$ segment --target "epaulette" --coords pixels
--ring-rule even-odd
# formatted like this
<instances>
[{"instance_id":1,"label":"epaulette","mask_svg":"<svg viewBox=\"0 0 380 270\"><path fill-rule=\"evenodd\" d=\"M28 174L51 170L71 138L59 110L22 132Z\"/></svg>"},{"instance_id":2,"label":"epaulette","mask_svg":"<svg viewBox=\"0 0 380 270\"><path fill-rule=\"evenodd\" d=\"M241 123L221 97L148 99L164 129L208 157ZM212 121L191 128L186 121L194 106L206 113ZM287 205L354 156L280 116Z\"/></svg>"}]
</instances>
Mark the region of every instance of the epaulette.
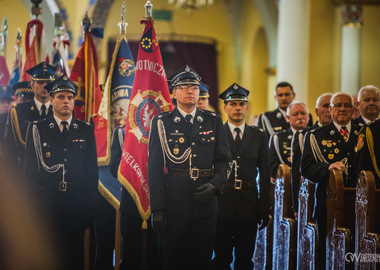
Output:
<instances>
[{"instance_id":1,"label":"epaulette","mask_svg":"<svg viewBox=\"0 0 380 270\"><path fill-rule=\"evenodd\" d=\"M376 119L378 120L375 120L371 122L370 122L366 125L370 126L374 126L380 123L380 119Z\"/></svg>"},{"instance_id":2,"label":"epaulette","mask_svg":"<svg viewBox=\"0 0 380 270\"><path fill-rule=\"evenodd\" d=\"M159 115L158 114L158 118L161 118L159 119L164 118L168 116L171 115L172 111L166 111L168 112L164 112Z\"/></svg>"},{"instance_id":3,"label":"epaulette","mask_svg":"<svg viewBox=\"0 0 380 270\"><path fill-rule=\"evenodd\" d=\"M220 116L216 113L208 110L202 110L201 112L206 115L210 115L214 117L218 117Z\"/></svg>"}]
</instances>

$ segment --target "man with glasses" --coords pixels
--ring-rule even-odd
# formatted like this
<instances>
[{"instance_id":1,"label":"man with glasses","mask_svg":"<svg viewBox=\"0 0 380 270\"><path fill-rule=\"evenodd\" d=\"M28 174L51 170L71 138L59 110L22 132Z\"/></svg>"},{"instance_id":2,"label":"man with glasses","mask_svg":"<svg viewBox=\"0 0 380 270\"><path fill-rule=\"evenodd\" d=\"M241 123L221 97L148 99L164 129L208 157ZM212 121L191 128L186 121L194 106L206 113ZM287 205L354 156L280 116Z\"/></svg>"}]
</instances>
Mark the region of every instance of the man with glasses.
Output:
<instances>
[{"instance_id":1,"label":"man with glasses","mask_svg":"<svg viewBox=\"0 0 380 270\"><path fill-rule=\"evenodd\" d=\"M30 122L46 119L46 117L52 115L52 109L49 98L50 98L48 91L43 87L48 83L55 79L54 67L44 62L43 62L26 71L31 75L32 82L30 83L34 93L34 99L28 103L18 104L12 107L8 116L7 124L4 136L4 152L7 160L14 164L21 166L24 153L26 132Z\"/></svg>"},{"instance_id":2,"label":"man with glasses","mask_svg":"<svg viewBox=\"0 0 380 270\"><path fill-rule=\"evenodd\" d=\"M372 85L368 85L363 87L359 90L358 96L360 115L358 119L357 120L358 122L363 124L363 125L376 120L379 116L380 112L380 92L378 88Z\"/></svg>"},{"instance_id":3,"label":"man with glasses","mask_svg":"<svg viewBox=\"0 0 380 270\"><path fill-rule=\"evenodd\" d=\"M159 238L163 241L166 269L209 269L216 232L216 216L218 209L218 202L217 198L227 180L227 172L231 158L227 137L220 116L210 111L197 109L196 105L199 97L199 88L201 77L187 65L171 77L171 85L173 89L173 95L177 102L177 107L171 112L167 112L155 117L152 122L149 144L148 177L153 229L159 232Z\"/></svg>"},{"instance_id":4,"label":"man with glasses","mask_svg":"<svg viewBox=\"0 0 380 270\"><path fill-rule=\"evenodd\" d=\"M354 110L354 102L352 96L344 92L340 92L334 94L331 98L330 107L332 119L331 123L325 126L310 132L306 134L304 145L304 150L301 162L301 172L304 177L316 183L316 202L314 211L314 215L317 224L318 242L318 262L321 269L325 268L326 256L326 189L329 178L330 171L337 170L342 172L344 179L344 185L347 187L355 187L356 183L356 146L360 127L356 121L351 121Z\"/></svg>"}]
</instances>

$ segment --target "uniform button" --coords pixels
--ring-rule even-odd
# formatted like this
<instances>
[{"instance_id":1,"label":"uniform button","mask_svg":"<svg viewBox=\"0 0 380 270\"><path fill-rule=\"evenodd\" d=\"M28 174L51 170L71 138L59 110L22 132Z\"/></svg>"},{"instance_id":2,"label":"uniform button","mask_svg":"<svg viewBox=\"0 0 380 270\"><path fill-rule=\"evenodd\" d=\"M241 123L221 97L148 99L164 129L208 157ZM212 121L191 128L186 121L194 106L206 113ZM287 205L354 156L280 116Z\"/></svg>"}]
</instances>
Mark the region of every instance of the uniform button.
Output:
<instances>
[{"instance_id":1,"label":"uniform button","mask_svg":"<svg viewBox=\"0 0 380 270\"><path fill-rule=\"evenodd\" d=\"M237 159L240 159L240 156L237 156Z\"/></svg>"},{"instance_id":2,"label":"uniform button","mask_svg":"<svg viewBox=\"0 0 380 270\"><path fill-rule=\"evenodd\" d=\"M67 150L67 148L64 148L65 153Z\"/></svg>"},{"instance_id":3,"label":"uniform button","mask_svg":"<svg viewBox=\"0 0 380 270\"><path fill-rule=\"evenodd\" d=\"M193 154L193 157L196 157L196 154Z\"/></svg>"},{"instance_id":4,"label":"uniform button","mask_svg":"<svg viewBox=\"0 0 380 270\"><path fill-rule=\"evenodd\" d=\"M67 159L65 157L64 162L67 162Z\"/></svg>"},{"instance_id":5,"label":"uniform button","mask_svg":"<svg viewBox=\"0 0 380 270\"><path fill-rule=\"evenodd\" d=\"M192 145L195 145L195 142L192 142Z\"/></svg>"}]
</instances>

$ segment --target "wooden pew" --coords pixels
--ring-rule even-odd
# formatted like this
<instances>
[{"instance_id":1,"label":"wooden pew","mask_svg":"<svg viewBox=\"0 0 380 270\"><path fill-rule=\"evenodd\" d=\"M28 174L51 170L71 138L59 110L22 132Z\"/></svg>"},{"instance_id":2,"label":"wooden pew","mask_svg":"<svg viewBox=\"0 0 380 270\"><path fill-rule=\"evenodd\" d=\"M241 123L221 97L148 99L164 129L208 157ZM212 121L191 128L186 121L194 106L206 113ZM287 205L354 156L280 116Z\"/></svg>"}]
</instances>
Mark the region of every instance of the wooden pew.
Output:
<instances>
[{"instance_id":1,"label":"wooden pew","mask_svg":"<svg viewBox=\"0 0 380 270\"><path fill-rule=\"evenodd\" d=\"M273 217L274 195L275 183L271 182L270 187L270 216L268 224L266 228L257 231L255 250L253 258L254 265L254 269L260 269L258 270L267 269L271 269L272 258L273 236Z\"/></svg>"},{"instance_id":2,"label":"wooden pew","mask_svg":"<svg viewBox=\"0 0 380 270\"><path fill-rule=\"evenodd\" d=\"M302 184L301 182L298 198L299 202L298 206L297 241L297 269L307 270L310 269L316 269L316 262L317 240L317 228L315 223L312 218L312 215L314 207L314 194L315 184L308 180L301 177Z\"/></svg>"},{"instance_id":3,"label":"wooden pew","mask_svg":"<svg viewBox=\"0 0 380 270\"><path fill-rule=\"evenodd\" d=\"M326 269L345 269L347 265L350 269L353 265L345 260L346 254L354 251L354 244L351 238L351 234L354 233L355 219L354 212L356 189L354 188L345 188L342 174L336 170L332 170L330 174L329 181L327 185L327 197L326 201L327 209L327 226L326 249Z\"/></svg>"},{"instance_id":4,"label":"wooden pew","mask_svg":"<svg viewBox=\"0 0 380 270\"><path fill-rule=\"evenodd\" d=\"M380 190L376 190L375 180L371 171L361 171L358 177L356 189L356 195L355 210L356 214L355 233L355 255L350 255L346 259L351 262L355 262L355 269L380 269L379 263L376 263L376 257L364 257L366 258L358 257L364 254L368 254L376 256L380 251L380 219L377 212L380 208Z\"/></svg>"},{"instance_id":5,"label":"wooden pew","mask_svg":"<svg viewBox=\"0 0 380 270\"><path fill-rule=\"evenodd\" d=\"M274 196L273 234L273 244L272 265L272 269L295 269L296 265L296 224L292 207L292 200L290 168L286 164L282 164L278 167L276 179L276 184Z\"/></svg>"}]
</instances>

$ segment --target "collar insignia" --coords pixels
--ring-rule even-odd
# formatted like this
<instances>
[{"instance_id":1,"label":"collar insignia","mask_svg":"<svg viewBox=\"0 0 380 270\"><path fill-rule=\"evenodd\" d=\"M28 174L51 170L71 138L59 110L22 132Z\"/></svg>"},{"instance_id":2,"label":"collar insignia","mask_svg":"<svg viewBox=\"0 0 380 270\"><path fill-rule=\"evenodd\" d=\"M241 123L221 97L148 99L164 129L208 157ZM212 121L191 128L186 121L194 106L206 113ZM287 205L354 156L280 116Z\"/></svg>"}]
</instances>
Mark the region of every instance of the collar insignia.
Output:
<instances>
[{"instance_id":1,"label":"collar insignia","mask_svg":"<svg viewBox=\"0 0 380 270\"><path fill-rule=\"evenodd\" d=\"M203 118L201 116L197 116L197 122L198 120L201 124L203 122Z\"/></svg>"},{"instance_id":2,"label":"collar insignia","mask_svg":"<svg viewBox=\"0 0 380 270\"><path fill-rule=\"evenodd\" d=\"M179 123L181 119L180 117L176 116L174 119L175 124L176 123Z\"/></svg>"},{"instance_id":3,"label":"collar insignia","mask_svg":"<svg viewBox=\"0 0 380 270\"><path fill-rule=\"evenodd\" d=\"M79 126L75 123L74 122L73 126L76 130L78 127Z\"/></svg>"},{"instance_id":4,"label":"collar insignia","mask_svg":"<svg viewBox=\"0 0 380 270\"><path fill-rule=\"evenodd\" d=\"M276 115L276 116L279 120L282 116L282 113L280 112L279 111Z\"/></svg>"},{"instance_id":5,"label":"collar insignia","mask_svg":"<svg viewBox=\"0 0 380 270\"><path fill-rule=\"evenodd\" d=\"M332 129L330 132L330 135L334 135L335 133L334 129L333 131Z\"/></svg>"}]
</instances>

